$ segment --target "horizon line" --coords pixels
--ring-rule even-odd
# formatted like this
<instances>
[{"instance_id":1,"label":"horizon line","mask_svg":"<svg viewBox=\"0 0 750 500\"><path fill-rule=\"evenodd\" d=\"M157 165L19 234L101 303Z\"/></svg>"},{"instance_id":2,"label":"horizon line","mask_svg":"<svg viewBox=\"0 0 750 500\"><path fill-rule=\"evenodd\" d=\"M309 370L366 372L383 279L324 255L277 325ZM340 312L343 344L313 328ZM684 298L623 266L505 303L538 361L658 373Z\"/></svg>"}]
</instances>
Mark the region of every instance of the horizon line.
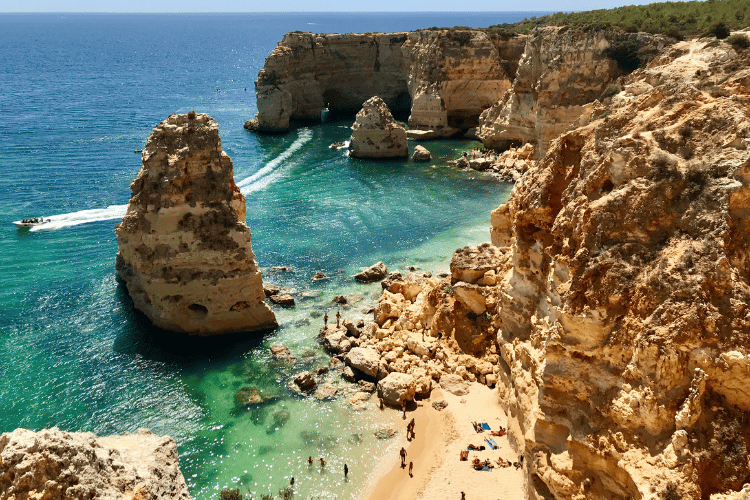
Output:
<instances>
[{"instance_id":1,"label":"horizon line","mask_svg":"<svg viewBox=\"0 0 750 500\"><path fill-rule=\"evenodd\" d=\"M410 14L429 14L438 13L443 14L447 13L474 14L499 13L541 13L558 12L547 10L496 10L457 11L449 10L421 11L407 11L393 10L387 11L382 11L186 11L160 12L138 11L129 12L113 11L50 11L0 12L0 15L48 15L67 14L90 15L117 14L218 14L222 15L241 14L387 14L391 13ZM574 11L561 11L559 12L575 12Z\"/></svg>"}]
</instances>

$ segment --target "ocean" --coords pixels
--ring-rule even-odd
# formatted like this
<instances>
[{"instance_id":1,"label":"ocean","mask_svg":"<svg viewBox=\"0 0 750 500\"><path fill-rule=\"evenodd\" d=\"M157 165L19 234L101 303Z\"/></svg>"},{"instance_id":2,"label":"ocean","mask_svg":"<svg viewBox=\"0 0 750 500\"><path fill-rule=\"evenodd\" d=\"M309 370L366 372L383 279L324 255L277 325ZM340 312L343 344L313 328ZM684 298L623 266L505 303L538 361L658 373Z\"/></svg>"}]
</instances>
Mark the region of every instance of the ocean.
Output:
<instances>
[{"instance_id":1,"label":"ocean","mask_svg":"<svg viewBox=\"0 0 750 500\"><path fill-rule=\"evenodd\" d=\"M326 365L329 359L316 338L325 312L334 317L333 295L349 295L351 304L340 309L343 317L357 320L381 292L380 284L357 285L350 275L382 259L391 270L413 266L436 273L445 271L455 248L489 240L489 213L508 197L511 187L481 173L457 171L446 161L480 144L466 139L425 143L435 158L430 162L352 160L328 144L348 140L352 119L299 127L282 136L258 136L243 130L243 123L256 113L253 83L266 57L286 32L297 30L320 32L400 31L437 26L483 26L520 20L533 13L312 14L241 14L127 15L84 14L0 15L0 369L0 433L22 427L36 430L56 426L67 431L90 431L100 435L131 433L142 427L174 437L179 447L181 468L194 499L217 499L221 489L239 487L243 493L276 495L295 476L296 498L357 498L395 440L375 438L374 431L399 423L399 414L350 402L353 391L332 372L341 396L331 402L293 395L286 385L297 372ZM131 184L141 166L139 151L154 126L173 113L195 109L217 119L223 147L234 163L235 178L245 197L254 253L267 281L296 291L296 308L274 308L281 327L265 336L198 339L156 330L133 306L113 267L117 248L113 230L129 201ZM249 410L234 407L235 392L252 386L273 397L269 403ZM278 342L287 345L299 360L292 368L272 360L267 349ZM53 222L39 230L17 231L11 221L34 216L52 217ZM306 465L307 456L326 458L326 468ZM309 280L319 270L332 277L323 283ZM349 478L343 478L343 463L349 465Z\"/></svg>"}]
</instances>

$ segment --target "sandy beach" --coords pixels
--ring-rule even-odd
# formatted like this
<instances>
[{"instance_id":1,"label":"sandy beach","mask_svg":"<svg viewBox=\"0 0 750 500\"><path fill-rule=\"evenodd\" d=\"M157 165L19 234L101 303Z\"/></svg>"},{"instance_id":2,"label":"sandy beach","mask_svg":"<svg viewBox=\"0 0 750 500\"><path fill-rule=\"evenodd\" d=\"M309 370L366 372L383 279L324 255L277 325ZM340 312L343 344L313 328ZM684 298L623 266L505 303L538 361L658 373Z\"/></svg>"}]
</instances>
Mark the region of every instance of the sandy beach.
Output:
<instances>
[{"instance_id":1,"label":"sandy beach","mask_svg":"<svg viewBox=\"0 0 750 500\"><path fill-rule=\"evenodd\" d=\"M496 391L478 383L472 383L468 394L459 396L442 389L433 390L429 400L416 401L416 408L408 412L399 431L399 442L393 445L391 454L366 489L361 500L372 500L461 499L461 492L465 493L466 500L486 500L519 499L523 497L523 472L512 467L503 468L496 466L499 457L516 462L518 458L509 445L507 436L493 437L500 448L492 451L484 439L490 436L489 432L477 433L470 422L487 422L492 430L507 427L506 416L498 402ZM476 471L470 464L475 457L483 461L488 458L496 467L490 471ZM467 449L468 444L487 447L482 451L470 451L468 461L460 461L460 452ZM415 418L415 438L410 441L406 440L406 426L411 418ZM401 468L399 452L402 446L406 448L406 467ZM431 404L441 400L447 402L448 406L439 412ZM408 475L408 466L411 461L414 465L412 478Z\"/></svg>"}]
</instances>

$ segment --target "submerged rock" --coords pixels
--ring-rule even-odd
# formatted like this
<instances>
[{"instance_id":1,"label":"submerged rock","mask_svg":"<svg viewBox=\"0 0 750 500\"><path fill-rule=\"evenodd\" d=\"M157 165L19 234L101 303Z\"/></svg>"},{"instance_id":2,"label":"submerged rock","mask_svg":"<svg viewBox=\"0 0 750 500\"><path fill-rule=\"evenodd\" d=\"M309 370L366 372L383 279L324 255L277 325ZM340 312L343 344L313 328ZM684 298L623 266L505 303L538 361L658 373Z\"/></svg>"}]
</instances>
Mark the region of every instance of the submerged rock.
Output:
<instances>
[{"instance_id":1,"label":"submerged rock","mask_svg":"<svg viewBox=\"0 0 750 500\"><path fill-rule=\"evenodd\" d=\"M264 404L265 403L275 401L278 397L265 394L259 389L251 386L247 386L242 388L235 393L234 400L235 409L245 408L252 405Z\"/></svg>"},{"instance_id":2,"label":"submerged rock","mask_svg":"<svg viewBox=\"0 0 750 500\"><path fill-rule=\"evenodd\" d=\"M172 115L153 129L143 153L143 167L131 186L132 194L126 214L115 229L118 245L116 267L127 288L135 306L160 328L200 335L266 330L278 326L274 314L265 303L262 279L252 251L250 230L245 223L245 199L234 182L232 161L222 150L216 121L208 115L191 112L186 115Z\"/></svg>"}]
</instances>

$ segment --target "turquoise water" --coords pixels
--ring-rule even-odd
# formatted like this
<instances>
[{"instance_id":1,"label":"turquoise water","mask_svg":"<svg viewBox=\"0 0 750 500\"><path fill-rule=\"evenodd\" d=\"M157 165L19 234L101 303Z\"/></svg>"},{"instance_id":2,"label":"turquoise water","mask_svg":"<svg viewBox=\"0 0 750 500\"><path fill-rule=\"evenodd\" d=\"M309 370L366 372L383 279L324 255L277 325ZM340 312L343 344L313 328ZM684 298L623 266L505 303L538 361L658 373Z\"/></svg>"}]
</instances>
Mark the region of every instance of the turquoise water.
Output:
<instances>
[{"instance_id":1,"label":"turquoise water","mask_svg":"<svg viewBox=\"0 0 750 500\"><path fill-rule=\"evenodd\" d=\"M452 25L482 26L521 19L524 14L93 15L0 15L0 379L0 432L51 427L102 434L133 432L141 426L174 437L179 446L181 467L194 498L218 498L219 489L238 485L257 496L276 492L294 476L298 499L321 493L327 498L355 498L390 442L377 440L372 433L399 416L350 403L353 391L332 374L341 396L326 402L292 395L285 386L297 372L325 365L329 360L315 337L334 294L351 294L356 303L341 313L355 320L380 293L379 285L356 285L350 275L381 259L393 270L413 265L436 272L444 271L455 247L488 240L489 212L507 197L510 187L483 174L459 172L445 164L456 152L478 144L468 140L425 143L436 159L427 164L354 160L327 145L349 138L351 120L297 128L283 136L263 137L246 132L241 125L255 113L253 82L265 58L284 33L296 29L333 32L390 31ZM132 304L114 272L116 245L113 229L130 197L129 185L140 169L139 153L153 127L172 113L191 110L208 113L218 120L224 149L234 161L235 177L247 199L247 220L264 280L297 291L295 309L275 309L281 328L260 338L192 339L153 329ZM235 392L250 385L275 398L264 406L248 410L234 408ZM287 344L300 361L292 368L270 359L267 348L275 343ZM32 216L53 217L47 230L17 232L10 221ZM324 470L305 461L311 455L329 462ZM315 283L308 278L322 270L333 279ZM350 467L349 481L343 479L343 462ZM273 271L272 266L287 266L288 272Z\"/></svg>"}]
</instances>

